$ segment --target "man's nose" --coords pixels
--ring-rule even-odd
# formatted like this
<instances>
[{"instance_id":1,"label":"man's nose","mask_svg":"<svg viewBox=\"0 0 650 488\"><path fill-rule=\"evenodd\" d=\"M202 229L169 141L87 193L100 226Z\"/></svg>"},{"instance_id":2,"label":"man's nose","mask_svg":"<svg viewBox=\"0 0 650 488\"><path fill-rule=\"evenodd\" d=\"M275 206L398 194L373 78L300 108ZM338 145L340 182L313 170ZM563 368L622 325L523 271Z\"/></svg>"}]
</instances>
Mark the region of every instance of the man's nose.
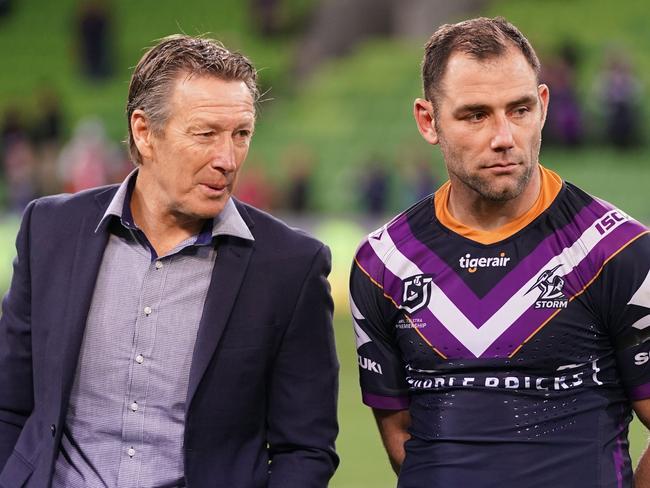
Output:
<instances>
[{"instance_id":1,"label":"man's nose","mask_svg":"<svg viewBox=\"0 0 650 488\"><path fill-rule=\"evenodd\" d=\"M227 133L222 133L215 141L212 150L210 165L214 168L225 173L234 171L236 168L236 164L235 149L231 134Z\"/></svg>"},{"instance_id":2,"label":"man's nose","mask_svg":"<svg viewBox=\"0 0 650 488\"><path fill-rule=\"evenodd\" d=\"M494 122L494 133L491 142L491 149L495 151L504 151L514 147L514 141L511 124L506 115L505 115L495 117Z\"/></svg>"}]
</instances>

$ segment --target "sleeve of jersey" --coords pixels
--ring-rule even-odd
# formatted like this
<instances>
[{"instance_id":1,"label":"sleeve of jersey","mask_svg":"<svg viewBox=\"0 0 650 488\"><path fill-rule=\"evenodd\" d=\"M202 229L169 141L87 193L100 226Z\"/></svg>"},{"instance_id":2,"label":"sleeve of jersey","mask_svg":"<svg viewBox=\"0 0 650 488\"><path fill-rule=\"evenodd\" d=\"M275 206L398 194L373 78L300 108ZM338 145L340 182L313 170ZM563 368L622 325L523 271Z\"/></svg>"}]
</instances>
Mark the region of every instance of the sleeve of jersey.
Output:
<instances>
[{"instance_id":1,"label":"sleeve of jersey","mask_svg":"<svg viewBox=\"0 0 650 488\"><path fill-rule=\"evenodd\" d=\"M650 399L650 235L647 230L642 232L613 258L612 262L605 266L603 273L604 287L603 303L607 314L606 318L613 327L612 331L617 357L617 363L621 379L631 400Z\"/></svg>"},{"instance_id":2,"label":"sleeve of jersey","mask_svg":"<svg viewBox=\"0 0 650 488\"><path fill-rule=\"evenodd\" d=\"M394 410L408 409L410 401L402 357L396 342L392 319L398 311L393 303L384 296L381 280L383 265L366 242L360 248L353 262L350 279L350 303L356 341L362 398L365 404L374 408Z\"/></svg>"}]
</instances>

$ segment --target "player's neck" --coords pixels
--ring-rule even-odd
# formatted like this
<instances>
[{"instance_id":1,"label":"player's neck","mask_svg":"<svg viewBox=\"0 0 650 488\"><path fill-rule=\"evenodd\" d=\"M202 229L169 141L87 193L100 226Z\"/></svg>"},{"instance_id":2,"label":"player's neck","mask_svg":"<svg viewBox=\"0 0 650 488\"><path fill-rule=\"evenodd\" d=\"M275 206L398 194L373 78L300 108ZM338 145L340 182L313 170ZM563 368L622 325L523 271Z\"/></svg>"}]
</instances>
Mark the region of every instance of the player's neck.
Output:
<instances>
[{"instance_id":1,"label":"player's neck","mask_svg":"<svg viewBox=\"0 0 650 488\"><path fill-rule=\"evenodd\" d=\"M527 186L518 197L505 201L496 201L486 199L473 190L459 184L454 185L453 179L451 186L447 205L449 213L459 222L468 227L482 231L495 231L523 215L531 209L539 197L541 189L541 181L540 170L535 170L532 174Z\"/></svg>"}]
</instances>

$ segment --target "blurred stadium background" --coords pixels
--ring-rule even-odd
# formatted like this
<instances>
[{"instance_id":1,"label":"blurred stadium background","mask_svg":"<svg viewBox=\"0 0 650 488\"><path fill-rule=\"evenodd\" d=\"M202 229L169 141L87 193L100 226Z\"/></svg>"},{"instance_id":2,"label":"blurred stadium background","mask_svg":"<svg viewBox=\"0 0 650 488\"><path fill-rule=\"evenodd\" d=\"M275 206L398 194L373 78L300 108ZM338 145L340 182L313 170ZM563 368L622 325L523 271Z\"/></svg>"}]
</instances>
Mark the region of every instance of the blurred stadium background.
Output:
<instances>
[{"instance_id":1,"label":"blurred stadium background","mask_svg":"<svg viewBox=\"0 0 650 488\"><path fill-rule=\"evenodd\" d=\"M341 369L339 452L343 462L331 485L336 488L394 487L394 478L385 457L369 410L360 404L353 340L347 309L347 272L356 245L365 233L434 188L445 179L441 156L421 140L411 119L411 103L420 93L419 68L422 46L437 25L476 15L503 15L520 27L536 47L545 67L544 78L551 86L552 108L544 137L541 162L588 191L610 201L645 223L650 223L650 114L646 101L650 86L650 42L646 1L542 0L279 0L220 1L122 0L0 0L0 58L4 67L0 82L0 294L7 290L14 253L13 243L22 207L35 196L121 180L130 168L122 142L125 135L124 105L130 73L145 48L156 39L172 33L208 34L251 58L260 71L264 100L260 103L256 135L238 192L240 197L316 234L332 248L335 263L331 278L337 309L336 330ZM632 434L632 449L635 459L645 444L646 431L635 424Z\"/></svg>"}]
</instances>

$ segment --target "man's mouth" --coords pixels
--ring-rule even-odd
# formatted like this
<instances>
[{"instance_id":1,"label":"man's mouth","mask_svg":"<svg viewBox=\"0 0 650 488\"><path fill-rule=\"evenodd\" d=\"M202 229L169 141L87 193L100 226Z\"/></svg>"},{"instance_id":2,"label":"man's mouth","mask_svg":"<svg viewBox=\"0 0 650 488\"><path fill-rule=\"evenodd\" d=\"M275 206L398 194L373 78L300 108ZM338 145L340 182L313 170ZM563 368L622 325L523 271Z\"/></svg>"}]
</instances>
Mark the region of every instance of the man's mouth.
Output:
<instances>
[{"instance_id":1,"label":"man's mouth","mask_svg":"<svg viewBox=\"0 0 650 488\"><path fill-rule=\"evenodd\" d=\"M515 162L500 162L496 163L486 164L483 168L490 171L495 172L508 172L513 170L519 166L519 163Z\"/></svg>"},{"instance_id":2,"label":"man's mouth","mask_svg":"<svg viewBox=\"0 0 650 488\"><path fill-rule=\"evenodd\" d=\"M507 162L501 162L488 164L484 166L484 167L488 169L495 168L506 168L511 167L518 166L519 163L506 161Z\"/></svg>"},{"instance_id":3,"label":"man's mouth","mask_svg":"<svg viewBox=\"0 0 650 488\"><path fill-rule=\"evenodd\" d=\"M228 187L229 186L225 183L201 183L200 185L207 191L210 193L219 194L224 192Z\"/></svg>"}]
</instances>

